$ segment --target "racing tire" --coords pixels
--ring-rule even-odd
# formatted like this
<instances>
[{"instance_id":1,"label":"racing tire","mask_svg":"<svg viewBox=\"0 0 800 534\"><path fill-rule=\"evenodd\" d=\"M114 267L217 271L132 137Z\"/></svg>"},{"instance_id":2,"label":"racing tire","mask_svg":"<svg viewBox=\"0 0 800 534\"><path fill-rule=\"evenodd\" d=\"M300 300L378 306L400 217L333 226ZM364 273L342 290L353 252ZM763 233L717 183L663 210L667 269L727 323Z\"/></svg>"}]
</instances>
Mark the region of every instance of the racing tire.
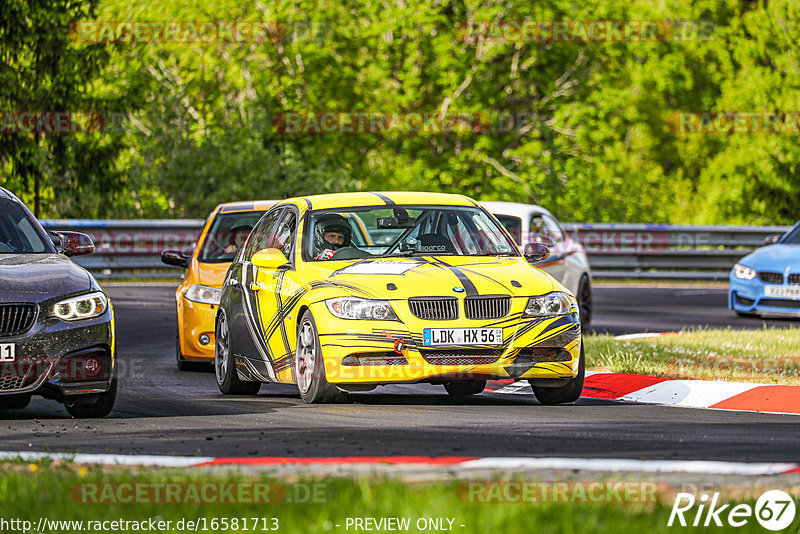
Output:
<instances>
[{"instance_id":1,"label":"racing tire","mask_svg":"<svg viewBox=\"0 0 800 534\"><path fill-rule=\"evenodd\" d=\"M255 382L243 381L239 379L235 366L235 360L230 350L230 342L229 329L226 317L224 313L220 313L216 321L215 340L216 338L214 368L216 381L220 392L224 395L257 395L261 386L261 382Z\"/></svg>"},{"instance_id":2,"label":"racing tire","mask_svg":"<svg viewBox=\"0 0 800 534\"><path fill-rule=\"evenodd\" d=\"M584 348L582 342L580 357L578 374L563 386L553 387L532 386L533 391L536 398L542 405L552 405L570 403L574 402L579 399L582 391L585 377L585 357Z\"/></svg>"},{"instance_id":3,"label":"racing tire","mask_svg":"<svg viewBox=\"0 0 800 534\"><path fill-rule=\"evenodd\" d=\"M323 357L319 337L313 316L310 311L305 311L298 325L297 342L294 364L295 375L299 392L303 401L310 404L317 403L327 403L340 402L347 398L347 394L327 381L326 377Z\"/></svg>"},{"instance_id":4,"label":"racing tire","mask_svg":"<svg viewBox=\"0 0 800 534\"><path fill-rule=\"evenodd\" d=\"M24 409L30 404L32 396L29 394L19 394L0 397L0 409Z\"/></svg>"},{"instance_id":5,"label":"racing tire","mask_svg":"<svg viewBox=\"0 0 800 534\"><path fill-rule=\"evenodd\" d=\"M583 274L579 283L577 295L578 306L580 311L581 329L586 332L589 330L591 323L593 308L593 300L591 282L587 274Z\"/></svg>"},{"instance_id":6,"label":"racing tire","mask_svg":"<svg viewBox=\"0 0 800 534\"><path fill-rule=\"evenodd\" d=\"M181 352L180 340L180 336L178 331L176 329L176 363L178 370L183 371L191 369L190 362L184 359Z\"/></svg>"},{"instance_id":7,"label":"racing tire","mask_svg":"<svg viewBox=\"0 0 800 534\"><path fill-rule=\"evenodd\" d=\"M65 405L67 412L72 416L79 419L100 418L107 416L112 410L116 401L117 391L117 377L115 371L110 383L110 387L106 392L98 394L90 395L97 398L92 402L81 402L82 399L74 399L79 401Z\"/></svg>"},{"instance_id":8,"label":"racing tire","mask_svg":"<svg viewBox=\"0 0 800 534\"><path fill-rule=\"evenodd\" d=\"M457 397L465 397L482 393L486 385L486 380L472 380L468 381L448 382L444 383L444 388L450 396Z\"/></svg>"}]
</instances>

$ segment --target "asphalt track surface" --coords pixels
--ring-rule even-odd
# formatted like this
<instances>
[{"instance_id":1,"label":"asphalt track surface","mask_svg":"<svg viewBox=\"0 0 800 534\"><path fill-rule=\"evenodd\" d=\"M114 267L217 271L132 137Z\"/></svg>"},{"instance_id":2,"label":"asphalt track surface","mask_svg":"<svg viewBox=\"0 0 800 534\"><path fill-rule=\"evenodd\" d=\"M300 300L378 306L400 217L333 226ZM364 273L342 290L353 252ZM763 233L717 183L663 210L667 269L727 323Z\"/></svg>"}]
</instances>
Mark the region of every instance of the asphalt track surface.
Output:
<instances>
[{"instance_id":1,"label":"asphalt track surface","mask_svg":"<svg viewBox=\"0 0 800 534\"><path fill-rule=\"evenodd\" d=\"M371 393L351 394L347 403L336 405L305 405L292 385L263 385L258 397L223 397L217 389L212 371L178 372L174 362L174 289L163 286L116 286L108 288L116 309L120 367L123 372L117 404L110 417L100 420L74 420L59 404L35 397L28 409L0 411L0 450L225 456L345 456L408 455L609 457L647 459L695 459L745 461L797 461L800 457L800 420L795 416L746 413L618 403L584 399L574 405L549 407L537 404L532 395L486 393L467 400L452 400L440 385L385 386ZM761 321L737 319L724 308L725 297L723 289L639 288L608 288L596 289L596 328L614 333L672 330L691 325L761 327ZM797 324L778 320L777 325Z\"/></svg>"}]
</instances>

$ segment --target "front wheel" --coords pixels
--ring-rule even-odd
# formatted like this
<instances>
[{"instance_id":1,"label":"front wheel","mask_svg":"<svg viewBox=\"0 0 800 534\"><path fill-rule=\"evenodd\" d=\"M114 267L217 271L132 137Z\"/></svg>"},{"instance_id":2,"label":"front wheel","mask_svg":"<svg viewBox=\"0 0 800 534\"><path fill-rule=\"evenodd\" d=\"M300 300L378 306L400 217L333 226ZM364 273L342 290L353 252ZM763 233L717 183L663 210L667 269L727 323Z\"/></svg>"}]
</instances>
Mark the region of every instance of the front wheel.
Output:
<instances>
[{"instance_id":1,"label":"front wheel","mask_svg":"<svg viewBox=\"0 0 800 534\"><path fill-rule=\"evenodd\" d=\"M31 401L31 394L16 394L14 395L0 396L0 409L23 409L27 407Z\"/></svg>"},{"instance_id":2,"label":"front wheel","mask_svg":"<svg viewBox=\"0 0 800 534\"><path fill-rule=\"evenodd\" d=\"M81 403L79 399L74 399L79 402L64 405L70 415L76 418L101 418L106 416L112 411L117 395L117 381L116 372L114 372L109 388L106 392L92 395L95 399L91 402L87 403Z\"/></svg>"},{"instance_id":3,"label":"front wheel","mask_svg":"<svg viewBox=\"0 0 800 534\"><path fill-rule=\"evenodd\" d=\"M533 391L536 398L541 404L550 405L569 403L573 402L579 399L583 388L585 373L585 356L583 343L581 349L578 374L565 385L557 387L552 387L532 386Z\"/></svg>"},{"instance_id":4,"label":"front wheel","mask_svg":"<svg viewBox=\"0 0 800 534\"><path fill-rule=\"evenodd\" d=\"M580 313L581 327L582 331L587 332L589 330L591 323L593 308L593 299L591 283L588 275L584 274L580 280L577 295L577 299Z\"/></svg>"},{"instance_id":5,"label":"front wheel","mask_svg":"<svg viewBox=\"0 0 800 534\"><path fill-rule=\"evenodd\" d=\"M307 403L315 403L338 402L346 399L346 393L329 383L326 378L321 346L314 319L310 311L306 311L301 319L298 329L297 342L297 349L295 355L295 372L298 388L302 399Z\"/></svg>"},{"instance_id":6,"label":"front wheel","mask_svg":"<svg viewBox=\"0 0 800 534\"><path fill-rule=\"evenodd\" d=\"M230 337L228 324L225 314L221 313L217 319L215 335L216 340L215 347L215 356L214 365L216 380L220 391L225 395L256 395L259 391L261 384L260 382L249 382L243 381L238 378L238 374L235 368L234 358L230 350Z\"/></svg>"}]
</instances>

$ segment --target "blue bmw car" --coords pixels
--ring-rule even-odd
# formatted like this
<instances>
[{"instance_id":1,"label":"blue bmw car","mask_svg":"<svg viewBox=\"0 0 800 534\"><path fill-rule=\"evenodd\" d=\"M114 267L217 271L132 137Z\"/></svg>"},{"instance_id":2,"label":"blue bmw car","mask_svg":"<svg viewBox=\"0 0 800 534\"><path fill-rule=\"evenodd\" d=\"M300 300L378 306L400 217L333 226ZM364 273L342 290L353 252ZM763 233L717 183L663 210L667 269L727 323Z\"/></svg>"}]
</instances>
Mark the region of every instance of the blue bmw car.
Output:
<instances>
[{"instance_id":1,"label":"blue bmw car","mask_svg":"<svg viewBox=\"0 0 800 534\"><path fill-rule=\"evenodd\" d=\"M735 265L730 274L729 307L741 316L756 316L764 314L776 314L800 316L800 223L797 223L791 230L771 244L756 250L743 258Z\"/></svg>"}]
</instances>

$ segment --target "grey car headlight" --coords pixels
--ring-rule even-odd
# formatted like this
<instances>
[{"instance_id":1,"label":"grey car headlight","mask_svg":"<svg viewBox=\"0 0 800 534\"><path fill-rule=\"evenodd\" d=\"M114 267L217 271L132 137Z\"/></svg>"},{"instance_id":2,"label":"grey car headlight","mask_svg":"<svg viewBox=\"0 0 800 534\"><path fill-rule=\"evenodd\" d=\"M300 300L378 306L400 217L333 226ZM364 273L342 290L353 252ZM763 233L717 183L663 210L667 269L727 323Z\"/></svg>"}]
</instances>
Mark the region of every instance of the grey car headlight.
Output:
<instances>
[{"instance_id":1,"label":"grey car headlight","mask_svg":"<svg viewBox=\"0 0 800 534\"><path fill-rule=\"evenodd\" d=\"M105 313L108 307L108 299L104 293L98 291L83 295L63 300L55 304L53 308L53 315L64 321L75 321L97 317Z\"/></svg>"},{"instance_id":2,"label":"grey car headlight","mask_svg":"<svg viewBox=\"0 0 800 534\"><path fill-rule=\"evenodd\" d=\"M398 319L396 314L388 301L384 300L363 299L352 297L342 297L326 300L325 302L330 312L335 316L342 319L383 320L397 321Z\"/></svg>"},{"instance_id":3,"label":"grey car headlight","mask_svg":"<svg viewBox=\"0 0 800 534\"><path fill-rule=\"evenodd\" d=\"M222 290L217 288L197 284L193 285L184 293L184 297L188 300L202 304L219 305L221 300Z\"/></svg>"},{"instance_id":4,"label":"grey car headlight","mask_svg":"<svg viewBox=\"0 0 800 534\"><path fill-rule=\"evenodd\" d=\"M523 314L524 316L533 317L564 315L570 313L573 306L573 297L562 292L553 292L543 296L530 297Z\"/></svg>"},{"instance_id":5,"label":"grey car headlight","mask_svg":"<svg viewBox=\"0 0 800 534\"><path fill-rule=\"evenodd\" d=\"M734 276L741 279L750 280L756 277L757 273L755 270L737 263L733 268Z\"/></svg>"}]
</instances>

